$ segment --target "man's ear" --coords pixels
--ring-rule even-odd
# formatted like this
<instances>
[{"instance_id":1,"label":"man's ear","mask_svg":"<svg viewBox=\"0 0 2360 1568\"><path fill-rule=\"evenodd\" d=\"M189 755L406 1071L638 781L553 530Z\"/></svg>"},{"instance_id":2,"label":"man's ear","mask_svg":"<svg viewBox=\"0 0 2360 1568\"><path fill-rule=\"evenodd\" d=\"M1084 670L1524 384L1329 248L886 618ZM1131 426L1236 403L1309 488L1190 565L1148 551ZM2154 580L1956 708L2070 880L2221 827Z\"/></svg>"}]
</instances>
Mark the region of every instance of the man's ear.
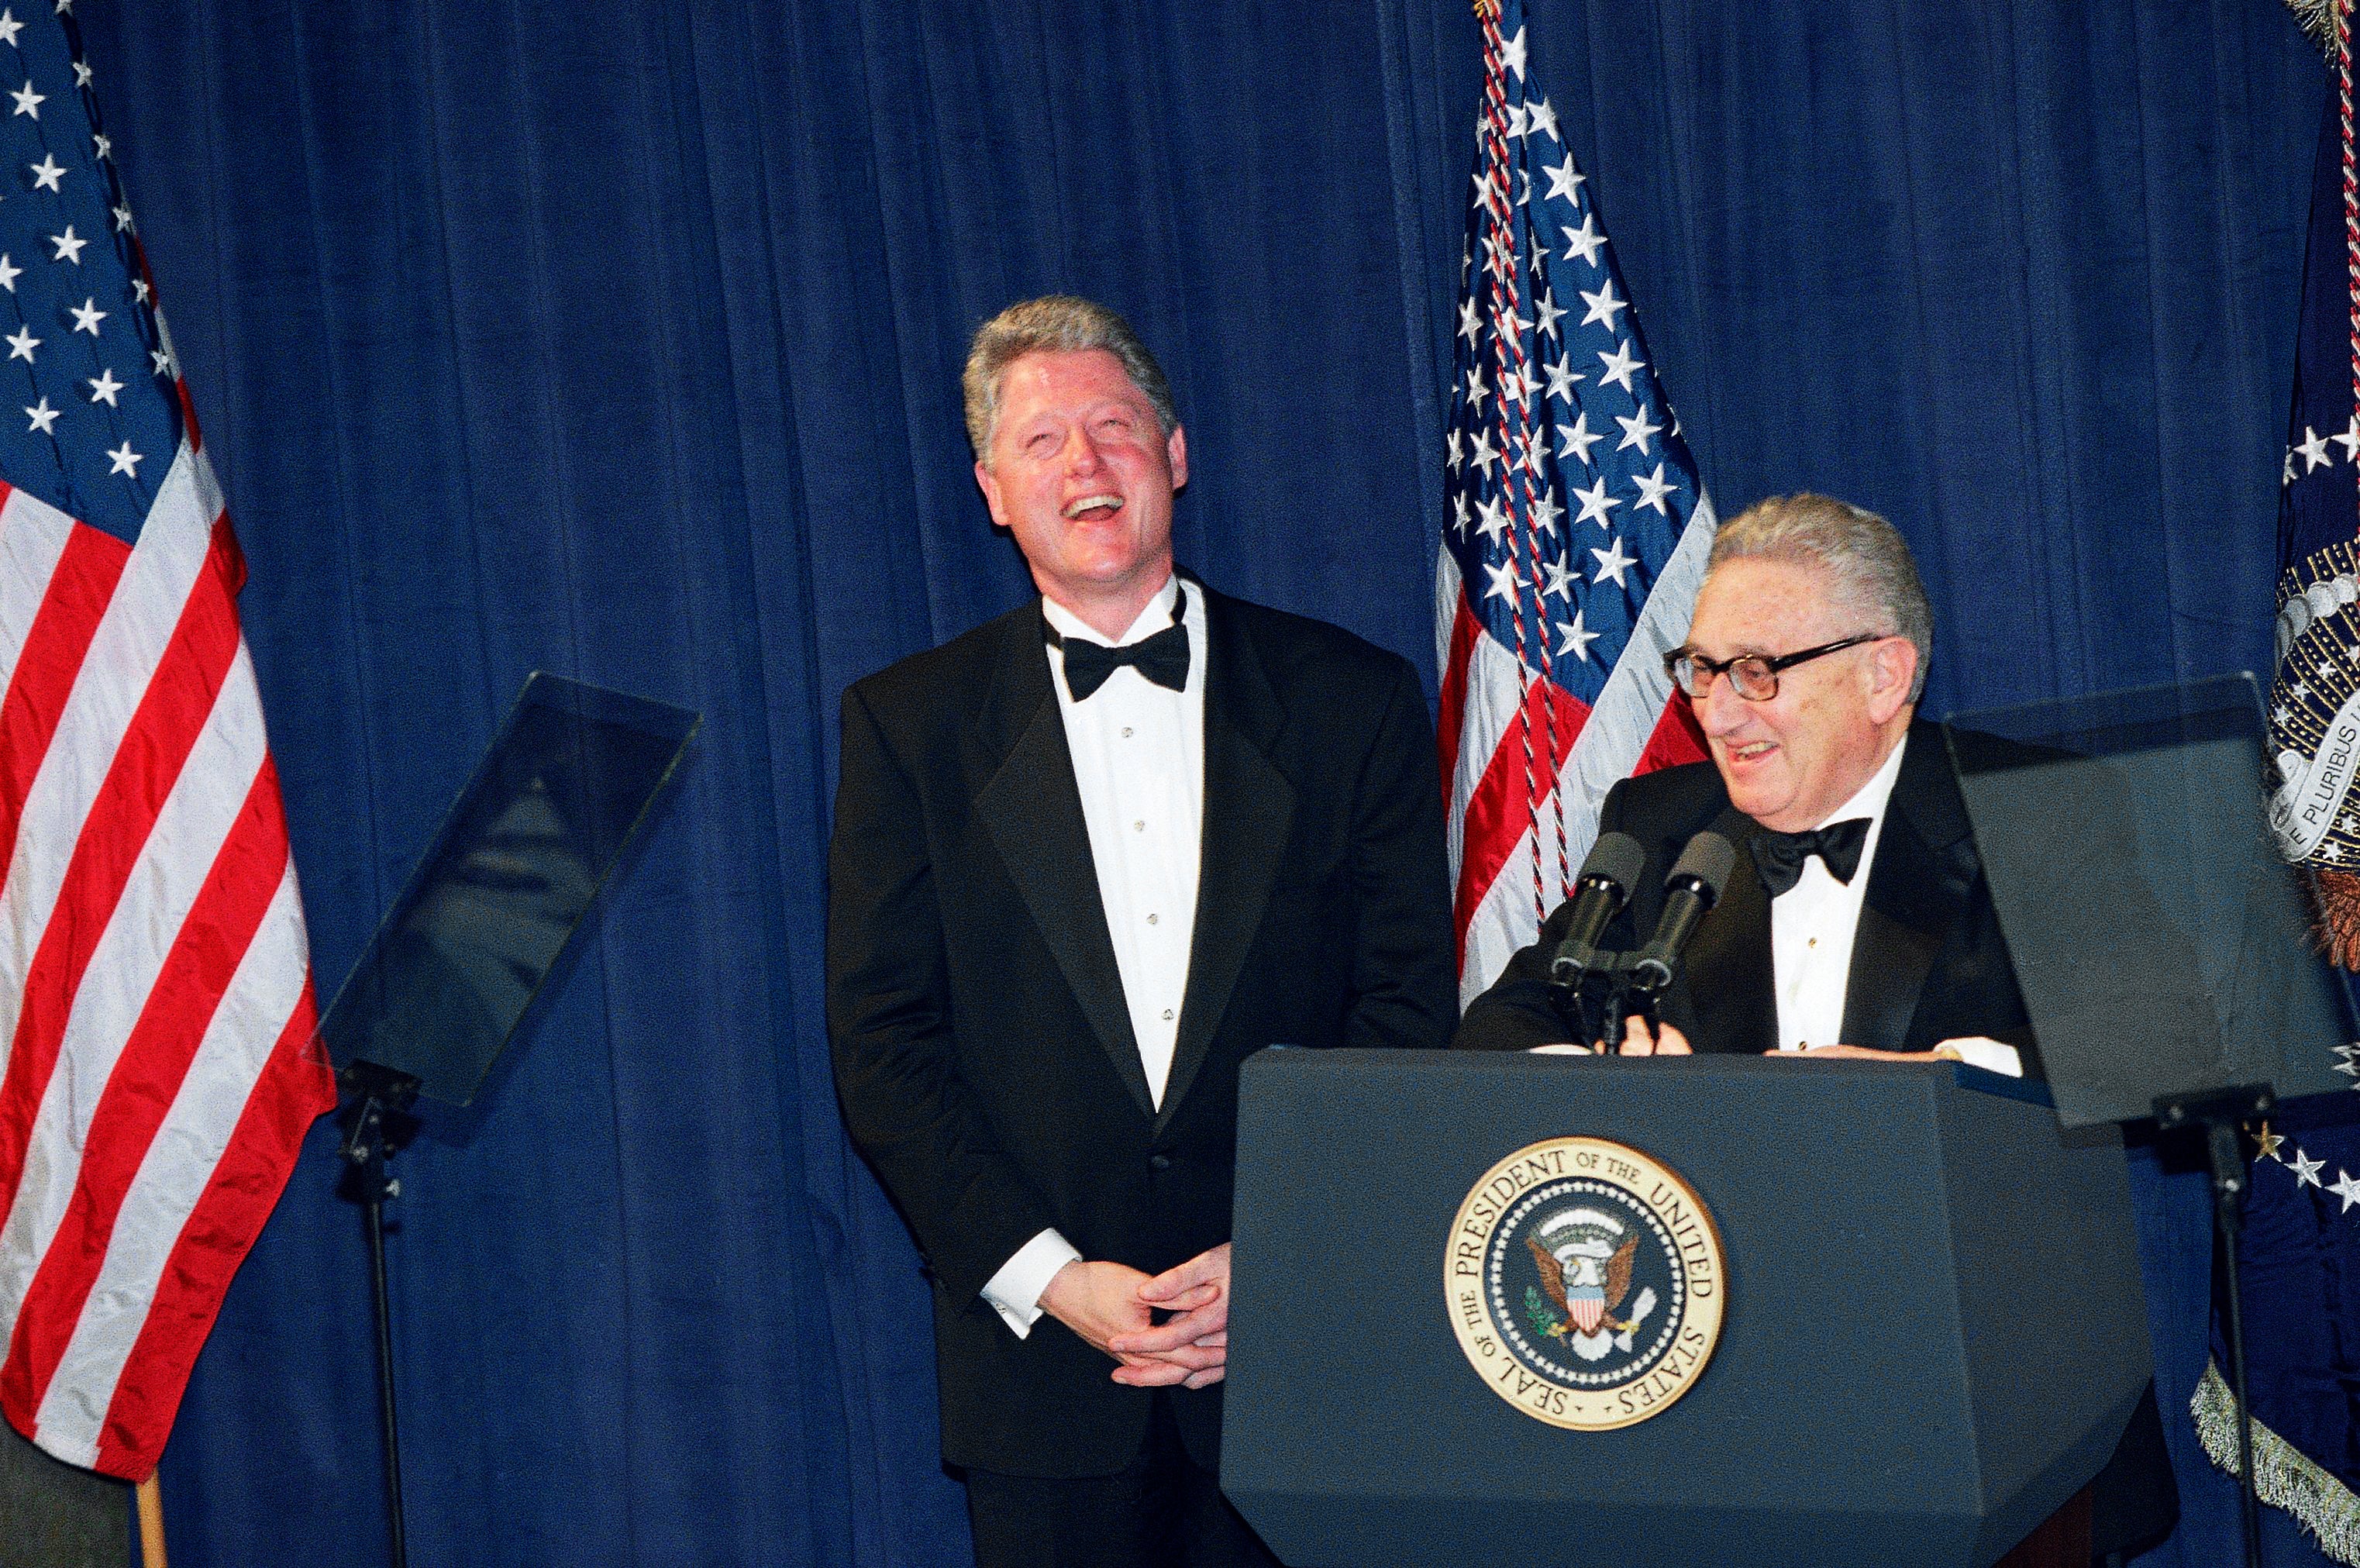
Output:
<instances>
[{"instance_id":1,"label":"man's ear","mask_svg":"<svg viewBox=\"0 0 2360 1568\"><path fill-rule=\"evenodd\" d=\"M1869 708L1871 719L1880 726L1891 721L1908 704L1920 656L1914 643L1901 637L1889 637L1874 644L1869 651L1871 676Z\"/></svg>"},{"instance_id":2,"label":"man's ear","mask_svg":"<svg viewBox=\"0 0 2360 1568\"><path fill-rule=\"evenodd\" d=\"M986 500L993 523L1003 528L1007 526L1002 514L1002 499L1000 490L995 478L983 460L979 459L974 465L975 477Z\"/></svg>"},{"instance_id":3,"label":"man's ear","mask_svg":"<svg viewBox=\"0 0 2360 1568\"><path fill-rule=\"evenodd\" d=\"M1187 477L1186 450L1184 427L1175 424L1167 441L1167 455L1173 487L1175 491L1185 487Z\"/></svg>"}]
</instances>

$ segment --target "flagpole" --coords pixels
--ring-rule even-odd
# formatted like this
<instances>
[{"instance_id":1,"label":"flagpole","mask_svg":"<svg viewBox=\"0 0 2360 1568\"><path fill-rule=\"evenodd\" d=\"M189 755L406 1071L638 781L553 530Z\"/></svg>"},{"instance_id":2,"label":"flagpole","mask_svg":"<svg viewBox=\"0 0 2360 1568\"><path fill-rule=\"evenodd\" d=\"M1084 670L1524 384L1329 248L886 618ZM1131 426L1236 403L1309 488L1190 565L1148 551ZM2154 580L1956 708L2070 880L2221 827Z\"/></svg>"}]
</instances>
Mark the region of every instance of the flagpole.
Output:
<instances>
[{"instance_id":1,"label":"flagpole","mask_svg":"<svg viewBox=\"0 0 2360 1568\"><path fill-rule=\"evenodd\" d=\"M152 1473L136 1486L136 1495L139 1529L142 1568L168 1568L160 1488L157 1475Z\"/></svg>"}]
</instances>

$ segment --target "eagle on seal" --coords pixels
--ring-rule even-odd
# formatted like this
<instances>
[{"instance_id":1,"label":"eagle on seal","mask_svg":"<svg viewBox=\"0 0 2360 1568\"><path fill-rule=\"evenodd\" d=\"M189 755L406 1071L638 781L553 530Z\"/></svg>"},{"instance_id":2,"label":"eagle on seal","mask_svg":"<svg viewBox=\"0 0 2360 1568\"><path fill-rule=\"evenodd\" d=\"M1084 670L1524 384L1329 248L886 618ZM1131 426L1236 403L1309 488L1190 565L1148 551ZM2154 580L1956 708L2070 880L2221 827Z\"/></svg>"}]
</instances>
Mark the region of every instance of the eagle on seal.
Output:
<instances>
[{"instance_id":1,"label":"eagle on seal","mask_svg":"<svg viewBox=\"0 0 2360 1568\"><path fill-rule=\"evenodd\" d=\"M1610 1252L1602 1241L1575 1242L1561 1248L1562 1256L1552 1253L1536 1235L1527 1235L1527 1245L1537 1266L1545 1293L1566 1319L1547 1332L1562 1338L1570 1328L1584 1335L1595 1334L1603 1324L1615 1332L1631 1327L1612 1318L1628 1293L1639 1237L1630 1236Z\"/></svg>"}]
</instances>

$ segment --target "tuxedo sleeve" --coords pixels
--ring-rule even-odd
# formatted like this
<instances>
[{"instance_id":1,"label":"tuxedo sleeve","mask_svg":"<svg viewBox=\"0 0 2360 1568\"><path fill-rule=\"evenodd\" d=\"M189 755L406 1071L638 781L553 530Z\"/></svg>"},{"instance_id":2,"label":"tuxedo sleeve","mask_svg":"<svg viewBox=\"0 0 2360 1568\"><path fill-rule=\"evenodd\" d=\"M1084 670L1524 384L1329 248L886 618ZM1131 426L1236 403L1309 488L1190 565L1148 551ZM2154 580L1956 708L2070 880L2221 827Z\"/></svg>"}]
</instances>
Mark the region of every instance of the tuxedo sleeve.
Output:
<instances>
[{"instance_id":1,"label":"tuxedo sleeve","mask_svg":"<svg viewBox=\"0 0 2360 1568\"><path fill-rule=\"evenodd\" d=\"M1343 1036L1349 1047L1439 1048L1448 1041L1456 1015L1452 932L1442 809L1436 781L1434 731L1415 674L1405 661L1395 660L1393 689L1384 701L1374 741L1355 787L1351 825L1356 943L1353 959L1353 999Z\"/></svg>"},{"instance_id":2,"label":"tuxedo sleeve","mask_svg":"<svg viewBox=\"0 0 2360 1568\"><path fill-rule=\"evenodd\" d=\"M1549 980L1550 959L1570 926L1570 900L1555 909L1542 926L1536 941L1514 953L1492 984L1470 1005L1451 1042L1454 1048L1513 1051L1576 1040L1577 1033L1558 1011ZM1618 784L1608 795L1601 809L1600 836L1621 829L1624 785ZM1621 930L1627 941L1626 915L1609 931Z\"/></svg>"},{"instance_id":3,"label":"tuxedo sleeve","mask_svg":"<svg viewBox=\"0 0 2360 1568\"><path fill-rule=\"evenodd\" d=\"M827 1007L836 1078L847 1131L904 1214L934 1275L957 1303L964 1305L1028 1242L1055 1223L1047 1204L1007 1154L959 1069L951 1011L943 910L939 908L921 796L857 686L844 698L840 778L829 858L830 887L826 964Z\"/></svg>"}]
</instances>

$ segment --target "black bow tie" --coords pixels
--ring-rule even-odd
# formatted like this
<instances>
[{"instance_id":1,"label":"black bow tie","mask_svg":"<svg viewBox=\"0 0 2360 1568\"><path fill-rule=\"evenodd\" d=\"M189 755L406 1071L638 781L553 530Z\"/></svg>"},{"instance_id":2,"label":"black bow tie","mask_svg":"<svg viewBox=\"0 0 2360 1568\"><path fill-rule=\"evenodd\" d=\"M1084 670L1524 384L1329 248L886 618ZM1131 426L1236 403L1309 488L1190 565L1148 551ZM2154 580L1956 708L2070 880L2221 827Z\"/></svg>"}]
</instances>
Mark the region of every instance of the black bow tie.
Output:
<instances>
[{"instance_id":1,"label":"black bow tie","mask_svg":"<svg viewBox=\"0 0 2360 1568\"><path fill-rule=\"evenodd\" d=\"M1065 678L1074 700L1083 701L1094 695L1120 665L1135 666L1145 679L1176 692L1185 688L1191 653L1185 623L1185 595L1184 587L1176 590L1170 626L1137 642L1123 646L1111 646L1077 637L1065 637L1043 619L1047 642L1063 650Z\"/></svg>"},{"instance_id":2,"label":"black bow tie","mask_svg":"<svg viewBox=\"0 0 2360 1568\"><path fill-rule=\"evenodd\" d=\"M1843 820L1808 832L1786 833L1765 830L1753 835L1749 845L1762 881L1772 899L1786 894L1797 884L1808 857L1818 853L1839 883L1849 883L1857 870L1871 821L1866 817Z\"/></svg>"}]
</instances>

